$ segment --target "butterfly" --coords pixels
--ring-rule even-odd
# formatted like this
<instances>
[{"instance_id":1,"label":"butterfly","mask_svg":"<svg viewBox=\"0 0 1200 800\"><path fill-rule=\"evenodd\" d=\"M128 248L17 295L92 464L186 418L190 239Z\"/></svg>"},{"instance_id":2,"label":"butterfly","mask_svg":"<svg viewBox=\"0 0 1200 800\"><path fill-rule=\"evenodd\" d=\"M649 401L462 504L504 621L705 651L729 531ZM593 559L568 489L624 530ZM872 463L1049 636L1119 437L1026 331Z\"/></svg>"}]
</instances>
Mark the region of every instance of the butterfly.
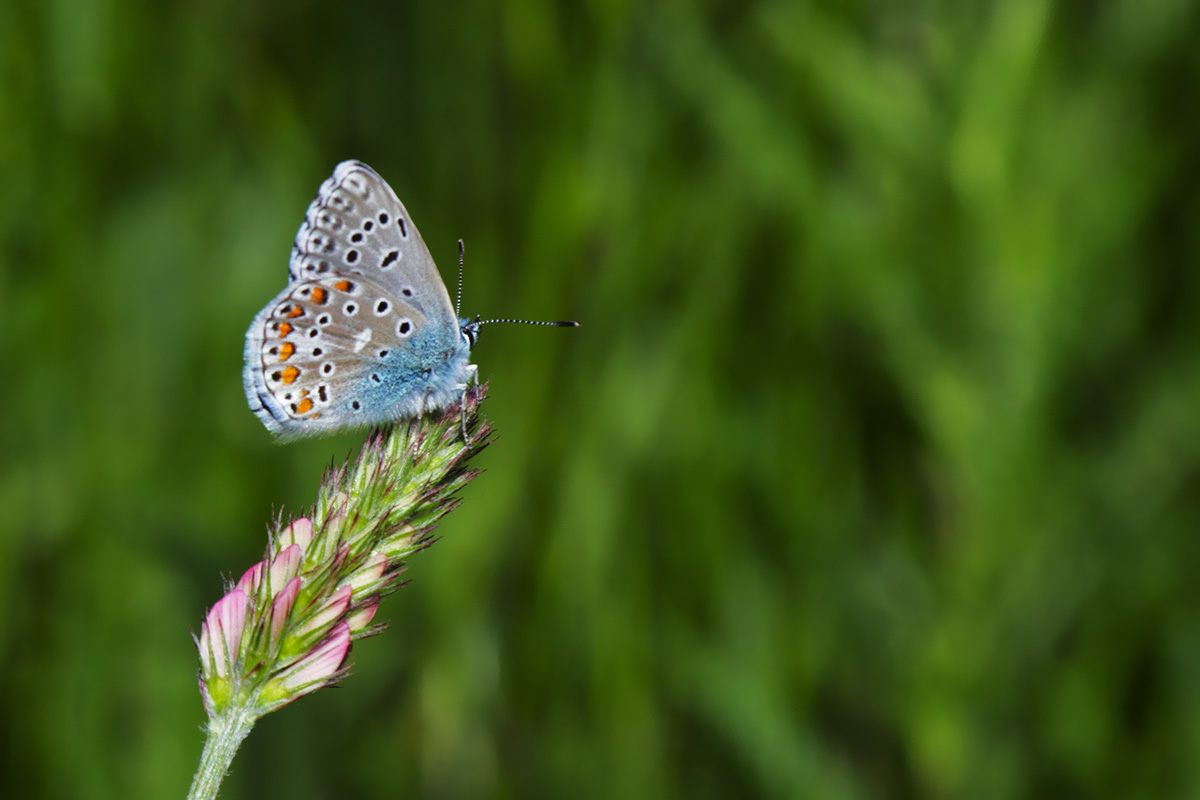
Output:
<instances>
[{"instance_id":1,"label":"butterfly","mask_svg":"<svg viewBox=\"0 0 1200 800\"><path fill-rule=\"evenodd\" d=\"M286 440L409 418L462 402L468 382L477 378L477 368L469 359L481 325L500 321L572 327L578 322L460 319L431 256L409 214L389 185L372 169L359 161L345 161L323 182L296 235L290 259L288 285L256 315L246 334L243 381L248 405L273 435ZM460 291L462 257L460 240Z\"/></svg>"}]
</instances>

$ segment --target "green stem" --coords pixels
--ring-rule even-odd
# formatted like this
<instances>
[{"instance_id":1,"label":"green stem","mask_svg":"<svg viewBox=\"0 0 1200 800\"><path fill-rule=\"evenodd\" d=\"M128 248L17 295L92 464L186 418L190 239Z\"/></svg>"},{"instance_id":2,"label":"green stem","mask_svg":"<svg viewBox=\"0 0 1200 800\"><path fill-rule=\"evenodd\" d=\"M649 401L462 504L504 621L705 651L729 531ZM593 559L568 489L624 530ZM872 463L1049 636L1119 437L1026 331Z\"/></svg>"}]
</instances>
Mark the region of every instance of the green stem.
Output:
<instances>
[{"instance_id":1,"label":"green stem","mask_svg":"<svg viewBox=\"0 0 1200 800\"><path fill-rule=\"evenodd\" d=\"M258 716L247 707L235 705L228 708L224 714L210 719L207 729L207 737L199 765L188 794L188 800L215 800L222 782L240 745L250 732Z\"/></svg>"}]
</instances>

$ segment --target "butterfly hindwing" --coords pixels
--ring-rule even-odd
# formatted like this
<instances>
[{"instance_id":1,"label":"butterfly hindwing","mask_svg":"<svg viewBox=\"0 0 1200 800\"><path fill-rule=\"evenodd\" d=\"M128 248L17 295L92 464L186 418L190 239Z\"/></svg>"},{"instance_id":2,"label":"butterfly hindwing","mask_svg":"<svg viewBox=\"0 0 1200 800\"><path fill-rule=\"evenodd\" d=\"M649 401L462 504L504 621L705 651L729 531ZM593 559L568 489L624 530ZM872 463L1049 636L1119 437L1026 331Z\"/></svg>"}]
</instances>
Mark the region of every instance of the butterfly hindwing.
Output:
<instances>
[{"instance_id":1,"label":"butterfly hindwing","mask_svg":"<svg viewBox=\"0 0 1200 800\"><path fill-rule=\"evenodd\" d=\"M269 429L284 438L332 432L342 428L373 424L418 415L423 409L446 406L456 399L465 380L467 350L464 343L447 347L443 337L420 311L407 302L393 298L372 282L331 276L322 280L294 282L262 310L247 336L245 381L251 405Z\"/></svg>"}]
</instances>

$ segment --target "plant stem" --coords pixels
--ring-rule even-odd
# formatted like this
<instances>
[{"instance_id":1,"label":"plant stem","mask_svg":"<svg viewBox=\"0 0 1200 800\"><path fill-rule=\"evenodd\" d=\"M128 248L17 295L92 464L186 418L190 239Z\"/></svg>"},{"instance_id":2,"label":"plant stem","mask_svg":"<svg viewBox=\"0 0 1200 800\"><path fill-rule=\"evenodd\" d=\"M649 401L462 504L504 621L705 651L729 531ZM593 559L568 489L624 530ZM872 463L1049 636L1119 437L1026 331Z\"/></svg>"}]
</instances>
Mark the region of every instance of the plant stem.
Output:
<instances>
[{"instance_id":1,"label":"plant stem","mask_svg":"<svg viewBox=\"0 0 1200 800\"><path fill-rule=\"evenodd\" d=\"M207 737L199 765L188 794L188 800L215 800L222 782L240 745L250 732L258 716L248 708L233 704L224 714L211 718L207 728Z\"/></svg>"}]
</instances>

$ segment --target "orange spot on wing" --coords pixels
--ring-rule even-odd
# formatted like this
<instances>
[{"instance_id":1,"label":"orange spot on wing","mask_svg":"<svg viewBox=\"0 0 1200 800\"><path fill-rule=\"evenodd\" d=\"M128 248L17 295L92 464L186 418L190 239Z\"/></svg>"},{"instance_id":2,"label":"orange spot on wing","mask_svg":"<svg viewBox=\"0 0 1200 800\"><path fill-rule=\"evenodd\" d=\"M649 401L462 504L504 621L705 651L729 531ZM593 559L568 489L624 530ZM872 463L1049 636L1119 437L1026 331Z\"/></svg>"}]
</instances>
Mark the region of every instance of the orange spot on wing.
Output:
<instances>
[{"instance_id":1,"label":"orange spot on wing","mask_svg":"<svg viewBox=\"0 0 1200 800\"><path fill-rule=\"evenodd\" d=\"M297 413L304 414L312 410L314 404L311 399L305 398L300 401L297 405L296 408Z\"/></svg>"},{"instance_id":2,"label":"orange spot on wing","mask_svg":"<svg viewBox=\"0 0 1200 800\"><path fill-rule=\"evenodd\" d=\"M289 385L297 379L301 371L296 366L290 366L281 371L281 380L284 385Z\"/></svg>"},{"instance_id":3,"label":"orange spot on wing","mask_svg":"<svg viewBox=\"0 0 1200 800\"><path fill-rule=\"evenodd\" d=\"M326 289L319 287L315 287L312 291L311 296L313 301L318 304L324 304L328 297L328 293Z\"/></svg>"},{"instance_id":4,"label":"orange spot on wing","mask_svg":"<svg viewBox=\"0 0 1200 800\"><path fill-rule=\"evenodd\" d=\"M334 288L340 291L346 292L350 290L351 286L350 282L346 280L340 280L334 284Z\"/></svg>"},{"instance_id":5,"label":"orange spot on wing","mask_svg":"<svg viewBox=\"0 0 1200 800\"><path fill-rule=\"evenodd\" d=\"M303 306L295 305L287 312L286 316L290 318L294 318L303 315L304 311Z\"/></svg>"},{"instance_id":6,"label":"orange spot on wing","mask_svg":"<svg viewBox=\"0 0 1200 800\"><path fill-rule=\"evenodd\" d=\"M293 330L293 326L289 323L285 322L278 323L277 330L280 337L285 337Z\"/></svg>"},{"instance_id":7,"label":"orange spot on wing","mask_svg":"<svg viewBox=\"0 0 1200 800\"><path fill-rule=\"evenodd\" d=\"M295 345L289 342L284 342L279 349L280 360L283 361L287 360L296 350Z\"/></svg>"}]
</instances>

